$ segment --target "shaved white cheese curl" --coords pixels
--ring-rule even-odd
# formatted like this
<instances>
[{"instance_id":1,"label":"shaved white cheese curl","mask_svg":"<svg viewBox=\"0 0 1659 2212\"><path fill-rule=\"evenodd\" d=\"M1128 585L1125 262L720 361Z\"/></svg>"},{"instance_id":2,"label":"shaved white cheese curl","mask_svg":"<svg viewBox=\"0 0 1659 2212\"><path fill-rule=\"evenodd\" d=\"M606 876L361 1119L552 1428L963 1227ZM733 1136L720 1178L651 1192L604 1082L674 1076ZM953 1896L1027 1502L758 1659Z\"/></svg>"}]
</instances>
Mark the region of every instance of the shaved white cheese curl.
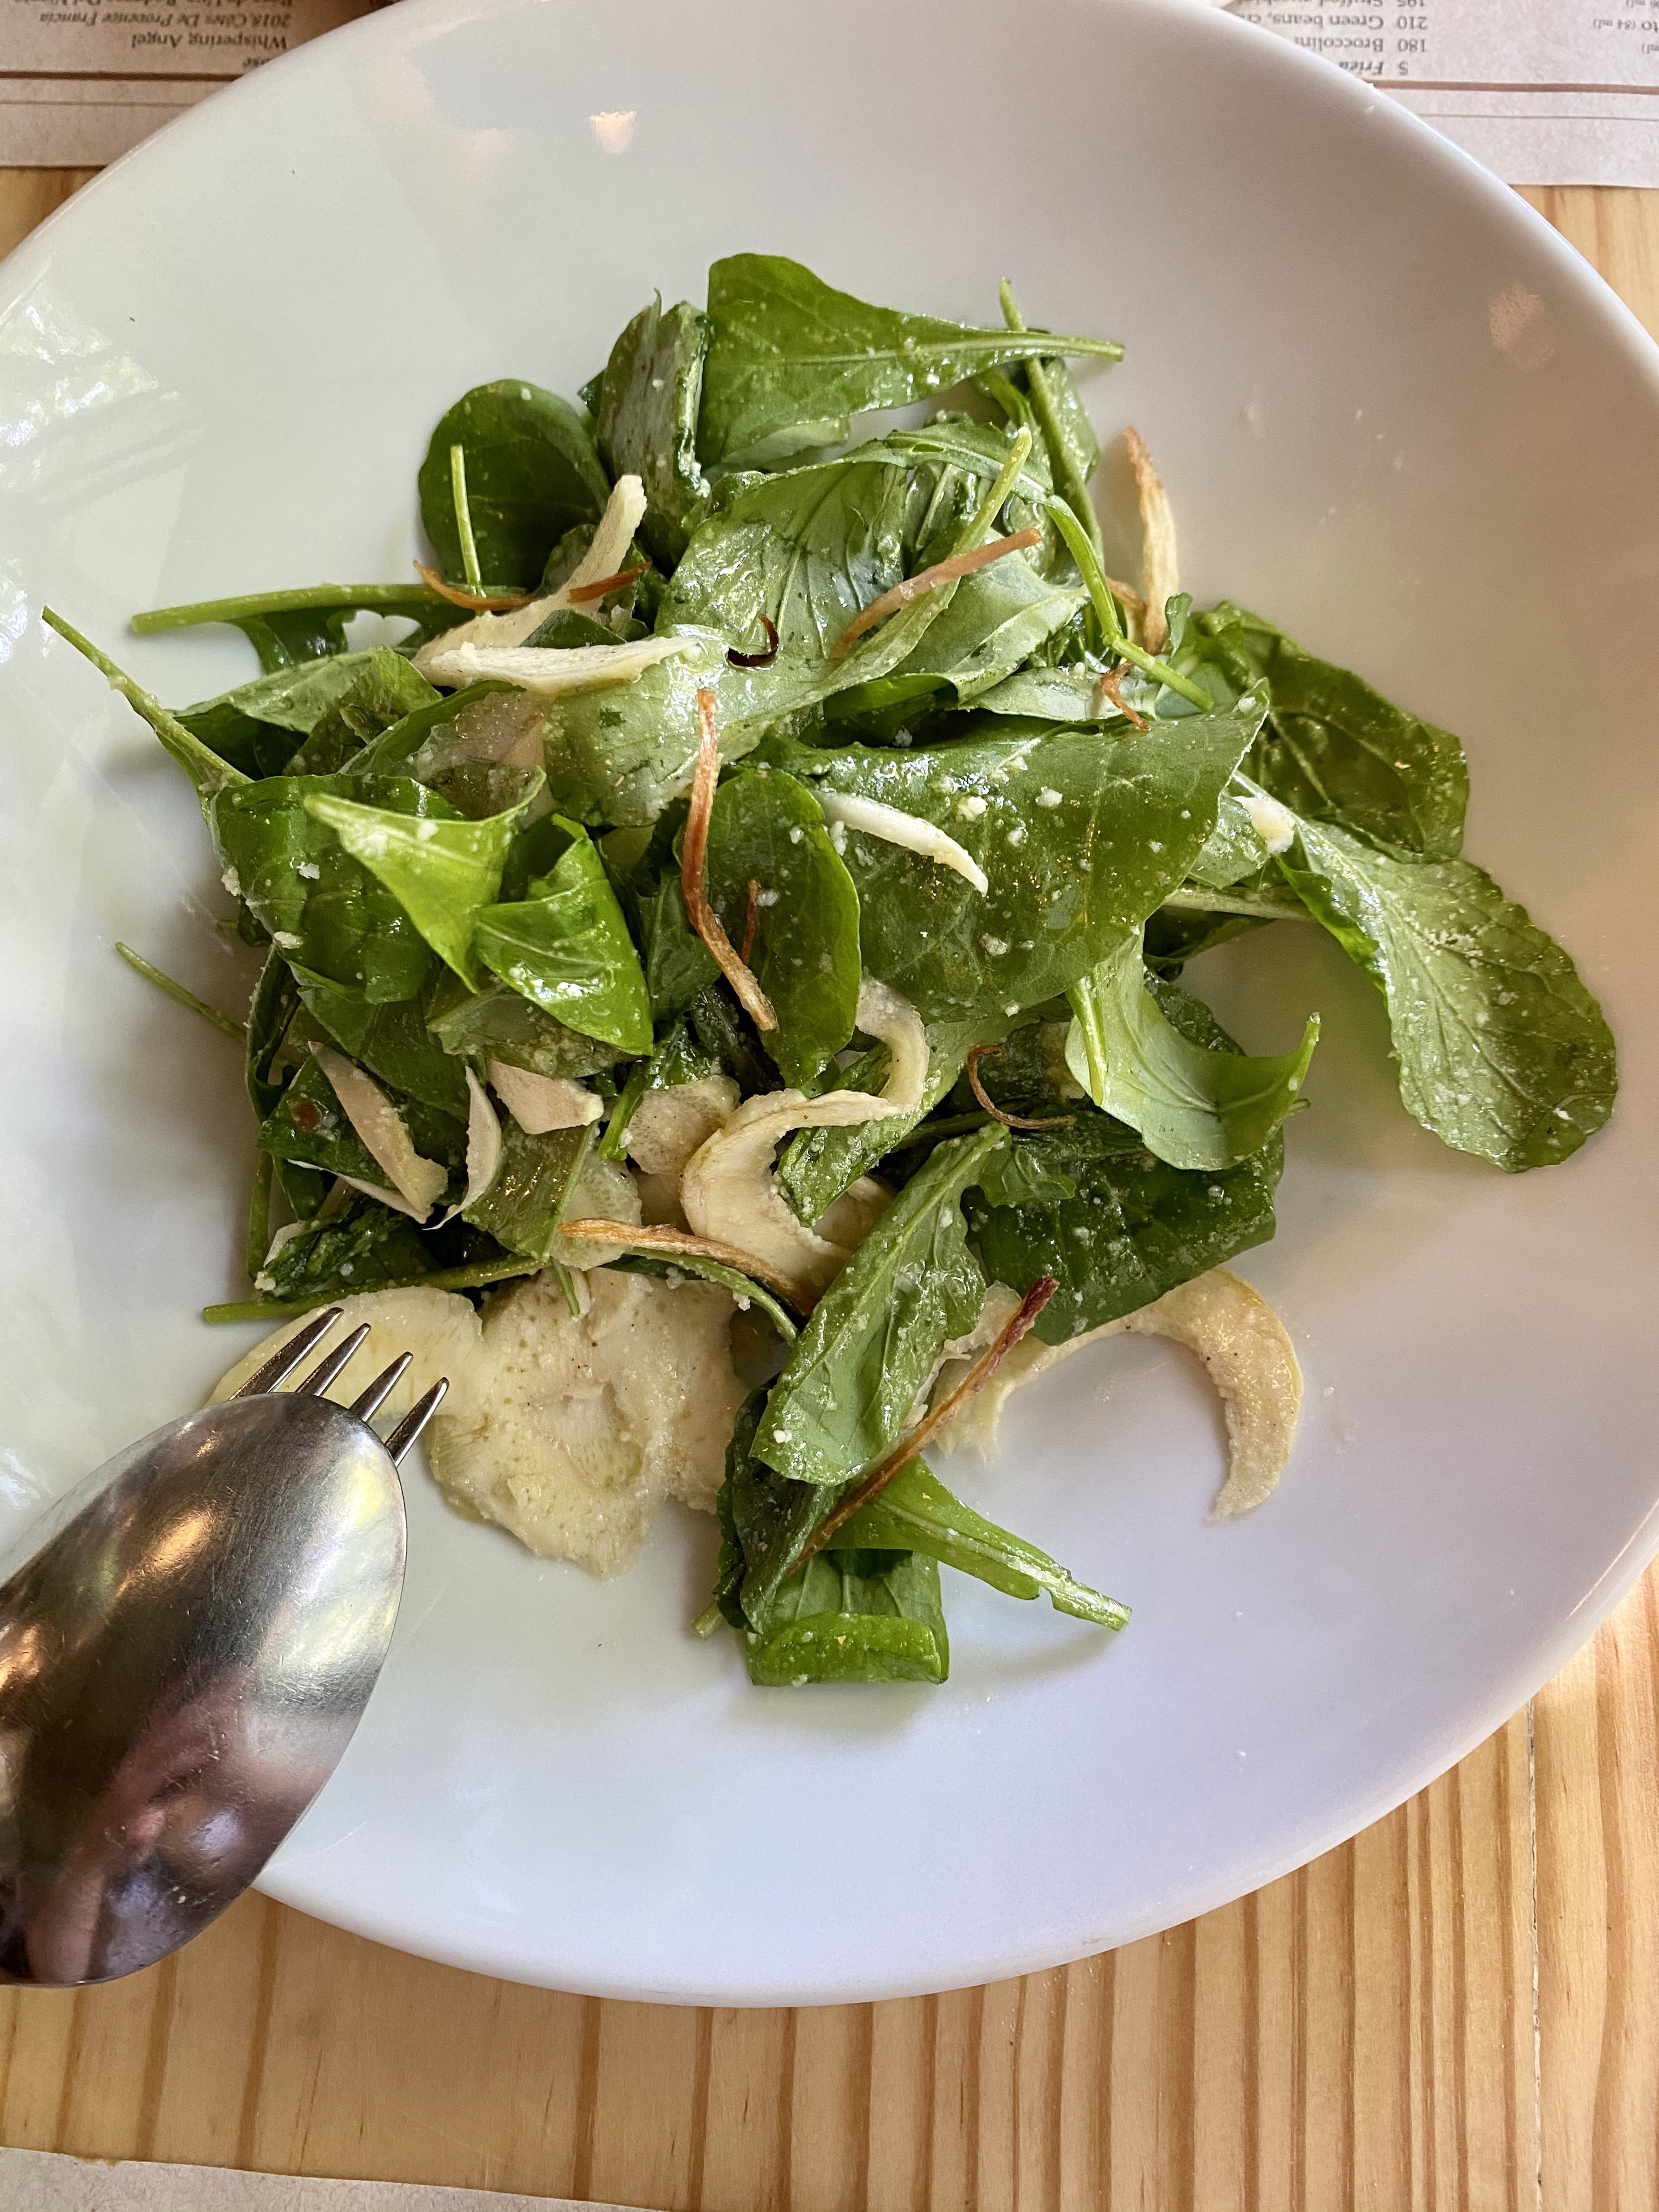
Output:
<instances>
[{"instance_id":1,"label":"shaved white cheese curl","mask_svg":"<svg viewBox=\"0 0 1659 2212\"><path fill-rule=\"evenodd\" d=\"M1001 1409L1012 1390L1086 1345L1118 1334L1160 1335L1182 1344L1200 1358L1222 1401L1229 1442L1229 1474L1212 1507L1212 1520L1236 1517L1263 1502L1275 1486L1296 1437L1303 1381L1291 1340L1278 1316L1258 1292L1226 1268L1217 1268L1176 1288L1143 1309L1054 1346L1029 1337L1011 1352L986 1387L941 1433L937 1448L946 1453L967 1444L988 1454L994 1448ZM951 1364L939 1376L934 1395L945 1395L959 1378ZM997 1285L987 1298L1010 1297Z\"/></svg>"},{"instance_id":2,"label":"shaved white cheese curl","mask_svg":"<svg viewBox=\"0 0 1659 2212\"><path fill-rule=\"evenodd\" d=\"M497 1060L489 1062L489 1079L520 1128L528 1134L538 1135L559 1129L586 1126L601 1119L605 1103L597 1093L573 1079L550 1078Z\"/></svg>"},{"instance_id":3,"label":"shaved white cheese curl","mask_svg":"<svg viewBox=\"0 0 1659 2212\"><path fill-rule=\"evenodd\" d=\"M486 678L503 680L538 696L566 696L631 683L657 663L697 650L698 641L684 637L648 637L617 645L559 647L479 646L469 642L437 653L422 672L435 684L458 689Z\"/></svg>"},{"instance_id":4,"label":"shaved white cheese curl","mask_svg":"<svg viewBox=\"0 0 1659 2212\"><path fill-rule=\"evenodd\" d=\"M560 588L505 612L484 612L444 632L423 646L415 658L416 669L432 678L435 659L465 644L499 648L522 645L550 614L571 606L571 592L618 573L647 503L641 478L629 474L617 481L588 551Z\"/></svg>"},{"instance_id":5,"label":"shaved white cheese curl","mask_svg":"<svg viewBox=\"0 0 1659 2212\"><path fill-rule=\"evenodd\" d=\"M911 1112L921 1106L931 1057L926 1030L914 1006L885 984L866 975L861 983L855 1017L857 1028L887 1046L890 1059L890 1074L880 1095L891 1112Z\"/></svg>"},{"instance_id":6,"label":"shaved white cheese curl","mask_svg":"<svg viewBox=\"0 0 1659 2212\"><path fill-rule=\"evenodd\" d=\"M412 1218L425 1220L449 1179L446 1168L418 1155L398 1108L376 1082L333 1048L318 1041L312 1048L355 1133L383 1170Z\"/></svg>"},{"instance_id":7,"label":"shaved white cheese curl","mask_svg":"<svg viewBox=\"0 0 1659 2212\"><path fill-rule=\"evenodd\" d=\"M1278 855L1288 851L1297 835L1296 817L1283 805L1266 793L1253 792L1243 798L1243 805L1253 828L1270 854Z\"/></svg>"},{"instance_id":8,"label":"shaved white cheese curl","mask_svg":"<svg viewBox=\"0 0 1659 2212\"><path fill-rule=\"evenodd\" d=\"M469 1113L466 1152L466 1188L461 1199L449 1208L437 1226L442 1227L482 1199L500 1171L504 1151L500 1122L483 1088L470 1066L464 1070L469 1093Z\"/></svg>"},{"instance_id":9,"label":"shaved white cheese curl","mask_svg":"<svg viewBox=\"0 0 1659 2212\"><path fill-rule=\"evenodd\" d=\"M818 784L813 789L826 819L920 854L962 875L981 896L988 892L988 880L969 853L932 822L874 800L827 790Z\"/></svg>"},{"instance_id":10,"label":"shaved white cheese curl","mask_svg":"<svg viewBox=\"0 0 1659 2212\"><path fill-rule=\"evenodd\" d=\"M741 1249L783 1275L822 1291L846 1263L851 1250L815 1233L798 1218L778 1188L773 1172L773 1151L781 1139L797 1127L855 1125L894 1111L886 1100L854 1091L831 1091L811 1100L798 1091L787 1090L750 1097L692 1155L681 1178L680 1200L687 1220L695 1234Z\"/></svg>"}]
</instances>

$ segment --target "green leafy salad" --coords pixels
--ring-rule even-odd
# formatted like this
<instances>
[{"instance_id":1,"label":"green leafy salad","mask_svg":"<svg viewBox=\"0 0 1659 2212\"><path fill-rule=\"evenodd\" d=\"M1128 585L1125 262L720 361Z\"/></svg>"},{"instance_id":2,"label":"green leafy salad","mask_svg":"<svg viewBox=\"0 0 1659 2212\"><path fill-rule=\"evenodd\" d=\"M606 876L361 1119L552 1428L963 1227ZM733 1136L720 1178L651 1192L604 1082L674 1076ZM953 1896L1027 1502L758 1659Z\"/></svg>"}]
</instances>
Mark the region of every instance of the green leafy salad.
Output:
<instances>
[{"instance_id":1,"label":"green leafy salad","mask_svg":"<svg viewBox=\"0 0 1659 2212\"><path fill-rule=\"evenodd\" d=\"M1382 994L1404 1106L1442 1140L1511 1172L1561 1163L1607 1119L1616 1088L1613 1040L1567 956L1461 851L1468 780L1459 742L1229 602L1200 613L1180 589L1174 520L1150 453L1125 432L1141 511L1139 552L1109 559L1089 486L1100 451L1079 387L1121 349L1026 326L1006 284L999 322L976 328L864 304L784 258L738 254L710 269L706 307L643 307L575 403L512 377L468 391L438 422L416 486L430 561L415 581L283 589L140 614L140 633L228 623L250 640L264 673L198 706L165 709L55 614L47 618L124 693L192 782L242 939L265 954L246 1023L198 1007L244 1042L257 1131L246 1256L253 1295L206 1317L280 1324L337 1300L453 1387L430 1437L433 1474L458 1506L604 1575L629 1565L667 1497L715 1510L723 1542L703 1633L732 1625L757 1684L945 1678L941 1565L1109 1630L1127 1611L951 1492L921 1455L988 1439L1011 1387L1103 1330L1155 1330L1192 1346L1224 1397L1231 1444L1223 1514L1260 1502L1290 1449L1301 1384L1284 1329L1224 1262L1273 1236L1285 1119L1298 1109L1320 1024L1302 1005L1263 1008L1279 1053L1244 1054L1188 987L1188 965L1209 946L1269 925L1327 931Z\"/></svg>"}]
</instances>

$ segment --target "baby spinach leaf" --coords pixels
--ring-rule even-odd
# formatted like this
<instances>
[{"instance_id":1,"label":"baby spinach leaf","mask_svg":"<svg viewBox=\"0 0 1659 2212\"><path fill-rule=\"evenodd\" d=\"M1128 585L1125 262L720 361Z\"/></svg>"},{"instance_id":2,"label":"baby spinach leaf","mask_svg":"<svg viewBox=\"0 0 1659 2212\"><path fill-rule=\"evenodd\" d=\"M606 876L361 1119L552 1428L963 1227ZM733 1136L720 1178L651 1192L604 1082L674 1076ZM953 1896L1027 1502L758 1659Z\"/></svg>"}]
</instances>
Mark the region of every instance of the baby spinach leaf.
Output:
<instances>
[{"instance_id":1,"label":"baby spinach leaf","mask_svg":"<svg viewBox=\"0 0 1659 2212\"><path fill-rule=\"evenodd\" d=\"M960 1198L1006 1138L995 1125L970 1137L940 1145L889 1206L817 1305L769 1398L756 1437L755 1454L781 1474L821 1486L842 1486L894 1443L945 1342L971 1329L982 1303L983 1280L968 1248Z\"/></svg>"},{"instance_id":2,"label":"baby spinach leaf","mask_svg":"<svg viewBox=\"0 0 1659 2212\"><path fill-rule=\"evenodd\" d=\"M470 992L448 969L443 969L431 997L427 1024L445 1053L472 1059L483 1066L492 1059L552 1078L580 1079L612 1066L624 1056L616 1047L576 1032L502 981L487 976L478 992Z\"/></svg>"},{"instance_id":3,"label":"baby spinach leaf","mask_svg":"<svg viewBox=\"0 0 1659 2212\"><path fill-rule=\"evenodd\" d=\"M428 945L472 988L480 976L473 941L480 915L495 901L509 846L540 786L539 781L517 805L479 822L428 817L416 820L398 811L319 792L306 799L307 811L335 832L343 848L395 897Z\"/></svg>"},{"instance_id":4,"label":"baby spinach leaf","mask_svg":"<svg viewBox=\"0 0 1659 2212\"><path fill-rule=\"evenodd\" d=\"M763 1039L788 1085L809 1090L852 1035L862 975L859 949L860 903L850 878L830 839L818 804L804 785L781 771L739 772L720 783L712 808L708 848L708 892L729 937L738 946L746 940L749 884L757 884L757 928L748 961L778 1016L778 1027Z\"/></svg>"},{"instance_id":5,"label":"baby spinach leaf","mask_svg":"<svg viewBox=\"0 0 1659 2212\"><path fill-rule=\"evenodd\" d=\"M665 568L672 568L685 550L690 523L709 494L697 459L696 444L708 327L703 314L684 302L664 313L659 296L631 320L617 340L605 368L596 411L598 449L613 478L635 472L643 482L648 507L639 534L647 551Z\"/></svg>"},{"instance_id":6,"label":"baby spinach leaf","mask_svg":"<svg viewBox=\"0 0 1659 2212\"><path fill-rule=\"evenodd\" d=\"M652 1050L651 1009L641 963L598 850L574 823L565 823L574 837L550 871L531 882L525 899L487 907L477 917L474 943L477 955L507 984L565 1025L636 1056Z\"/></svg>"},{"instance_id":7,"label":"baby spinach leaf","mask_svg":"<svg viewBox=\"0 0 1659 2212\"><path fill-rule=\"evenodd\" d=\"M698 688L711 687L724 697L726 640L709 632L687 633L676 627L673 634L696 635L696 658L665 659L625 685L549 699L543 746L550 794L561 811L592 824L621 827L651 823L671 799L686 790L690 783L699 736ZM759 723L747 730L732 726L720 714L722 759L732 761L751 748L762 732Z\"/></svg>"},{"instance_id":8,"label":"baby spinach leaf","mask_svg":"<svg viewBox=\"0 0 1659 2212\"><path fill-rule=\"evenodd\" d=\"M1096 672L1084 666L1024 666L980 695L972 702L981 712L1033 721L1047 721L1073 725L1119 720L1109 702L1103 703Z\"/></svg>"},{"instance_id":9,"label":"baby spinach leaf","mask_svg":"<svg viewBox=\"0 0 1659 2212\"><path fill-rule=\"evenodd\" d=\"M1332 823L1432 859L1453 859L1461 849L1468 787L1467 767L1456 737L1393 705L1357 676L1306 652L1265 619L1225 601L1210 612L1193 618L1178 661L1184 670L1217 672L1234 697L1267 684L1268 719L1245 765L1250 775L1273 796L1304 817Z\"/></svg>"},{"instance_id":10,"label":"baby spinach leaf","mask_svg":"<svg viewBox=\"0 0 1659 2212\"><path fill-rule=\"evenodd\" d=\"M610 483L583 420L562 398L538 386L509 377L471 389L440 419L417 478L422 523L446 576L458 580L464 573L449 457L455 445L465 450L467 501L481 574L489 583L532 585L539 577L550 550L574 525L597 518L609 499Z\"/></svg>"},{"instance_id":11,"label":"baby spinach leaf","mask_svg":"<svg viewBox=\"0 0 1659 2212\"><path fill-rule=\"evenodd\" d=\"M772 1601L806 1540L830 1509L839 1492L779 1475L754 1456L755 1437L767 1398L764 1390L752 1393L739 1409L726 1455L725 1482L715 1503L725 1537L717 1576L716 1597L727 1620L740 1629L764 1625Z\"/></svg>"},{"instance_id":12,"label":"baby spinach leaf","mask_svg":"<svg viewBox=\"0 0 1659 2212\"><path fill-rule=\"evenodd\" d=\"M1615 1045L1598 1004L1579 979L1569 957L1478 868L1461 860L1425 860L1385 854L1333 825L1303 823L1297 843L1279 866L1306 906L1377 985L1386 1001L1402 1098L1410 1113L1449 1144L1514 1172L1564 1160L1609 1118L1617 1087Z\"/></svg>"},{"instance_id":13,"label":"baby spinach leaf","mask_svg":"<svg viewBox=\"0 0 1659 2212\"><path fill-rule=\"evenodd\" d=\"M1125 1626L1129 1617L1127 1607L1076 1581L1066 1570L1033 1545L980 1516L948 1491L921 1460L915 1458L903 1466L877 1497L842 1525L836 1535L850 1546L878 1549L902 1547L933 1558L1012 1596L1031 1601L1046 1589L1055 1610L1115 1630Z\"/></svg>"},{"instance_id":14,"label":"baby spinach leaf","mask_svg":"<svg viewBox=\"0 0 1659 2212\"><path fill-rule=\"evenodd\" d=\"M717 261L708 272L708 307L710 328L698 442L705 463L772 465L793 453L845 440L850 415L866 409L899 407L928 398L980 371L1022 356L1030 348L1006 329L983 330L872 306L830 287L797 262L779 256L744 254ZM1097 339L1053 339L1054 352L1121 357L1121 348Z\"/></svg>"},{"instance_id":15,"label":"baby spinach leaf","mask_svg":"<svg viewBox=\"0 0 1659 2212\"><path fill-rule=\"evenodd\" d=\"M927 1020L980 1021L994 1013L1039 1003L1067 989L1130 924L1139 924L1182 879L1212 829L1220 794L1261 718L1230 708L1121 736L1084 729L1012 730L994 720L952 744L897 752L855 747L816 754L798 747L779 757L819 790L867 798L936 823L967 850L989 878L988 895L935 861L849 828L843 854L860 898L864 968L912 1000Z\"/></svg>"},{"instance_id":16,"label":"baby spinach leaf","mask_svg":"<svg viewBox=\"0 0 1659 2212\"><path fill-rule=\"evenodd\" d=\"M469 612L426 586L395 585L325 585L180 605L136 614L131 628L140 635L221 622L240 629L257 651L264 672L300 667L319 658L346 652L345 624L360 611L411 621L415 629L402 643L407 651L469 618Z\"/></svg>"},{"instance_id":17,"label":"baby spinach leaf","mask_svg":"<svg viewBox=\"0 0 1659 2212\"><path fill-rule=\"evenodd\" d=\"M196 705L175 711L177 719L213 751L253 779L280 773L289 764L297 747L329 711L350 690L374 656L368 653L343 653L278 669Z\"/></svg>"},{"instance_id":18,"label":"baby spinach leaf","mask_svg":"<svg viewBox=\"0 0 1659 2212\"><path fill-rule=\"evenodd\" d=\"M291 1022L301 1003L297 987L283 956L274 949L268 956L251 1002L246 1030L245 1076L248 1094L257 1118L262 1121L271 1113L285 1088L291 1069L278 1072L278 1063Z\"/></svg>"},{"instance_id":19,"label":"baby spinach leaf","mask_svg":"<svg viewBox=\"0 0 1659 2212\"><path fill-rule=\"evenodd\" d=\"M557 1224L593 1140L592 1127L557 1130L534 1136L526 1133L510 1115L501 1117L502 1155L500 1170L483 1194L462 1218L490 1234L507 1251L520 1254L546 1267L557 1254Z\"/></svg>"},{"instance_id":20,"label":"baby spinach leaf","mask_svg":"<svg viewBox=\"0 0 1659 2212\"><path fill-rule=\"evenodd\" d=\"M712 954L690 922L678 873L665 872L640 903L640 930L645 948L644 971L653 1019L661 1019L683 1012L719 980L720 971Z\"/></svg>"},{"instance_id":21,"label":"baby spinach leaf","mask_svg":"<svg viewBox=\"0 0 1659 2212\"><path fill-rule=\"evenodd\" d=\"M337 661L312 664L319 671L348 660L358 664L356 678L349 688L329 703L285 768L288 774L333 774L362 756L368 746L416 711L441 704L440 694L404 658L383 647L362 656L340 656Z\"/></svg>"},{"instance_id":22,"label":"baby spinach leaf","mask_svg":"<svg viewBox=\"0 0 1659 2212\"><path fill-rule=\"evenodd\" d=\"M427 1240L410 1218L365 1197L325 1221L307 1222L282 1243L254 1278L256 1287L264 1297L286 1301L344 1295L420 1278L434 1269Z\"/></svg>"},{"instance_id":23,"label":"baby spinach leaf","mask_svg":"<svg viewBox=\"0 0 1659 2212\"><path fill-rule=\"evenodd\" d=\"M1156 1159L1124 1126L1083 1104L1070 1128L1014 1138L1005 1160L999 1157L965 1203L988 1276L1024 1293L1042 1274L1053 1275L1060 1285L1036 1324L1036 1335L1057 1344L1133 1310L1274 1234L1273 1196L1282 1167L1282 1138L1231 1169L1197 1172L1173 1168ZM1221 1036L1217 1024L1191 1023L1197 1034Z\"/></svg>"},{"instance_id":24,"label":"baby spinach leaf","mask_svg":"<svg viewBox=\"0 0 1659 2212\"><path fill-rule=\"evenodd\" d=\"M339 988L358 992L374 1002L411 999L419 993L432 964L426 944L397 898L343 848L334 831L308 812L307 801L316 797L368 799L379 809L402 817L441 819L451 812L444 801L407 778L387 778L361 784L344 777L282 777L221 791L209 807L209 826L228 883L291 962Z\"/></svg>"},{"instance_id":25,"label":"baby spinach leaf","mask_svg":"<svg viewBox=\"0 0 1659 2212\"><path fill-rule=\"evenodd\" d=\"M1172 1166L1198 1170L1226 1168L1259 1151L1299 1105L1302 1085L1319 1035L1318 1016L1310 1018L1298 1050L1279 1057L1254 1058L1230 1048L1212 1048L1188 1039L1165 1015L1145 967L1140 931L1134 927L1072 988L1070 996L1074 1015L1065 1055L1071 1072L1097 1106L1141 1133L1149 1150Z\"/></svg>"},{"instance_id":26,"label":"baby spinach leaf","mask_svg":"<svg viewBox=\"0 0 1659 2212\"><path fill-rule=\"evenodd\" d=\"M570 608L554 610L524 641L526 646L544 649L565 650L598 645L611 647L619 642L619 633L606 624Z\"/></svg>"},{"instance_id":27,"label":"baby spinach leaf","mask_svg":"<svg viewBox=\"0 0 1659 2212\"><path fill-rule=\"evenodd\" d=\"M778 1591L763 1630L745 1636L745 1654L751 1681L761 1686L803 1686L811 1682L940 1681L948 1676L949 1649L936 1561L921 1554L838 1552L819 1553Z\"/></svg>"},{"instance_id":28,"label":"baby spinach leaf","mask_svg":"<svg viewBox=\"0 0 1659 2212\"><path fill-rule=\"evenodd\" d=\"M491 697L526 696L501 679L484 679L443 696L436 695L408 710L372 738L346 762L340 773L357 782L389 775L410 775L428 786L434 781L430 762L463 738L465 724L474 708Z\"/></svg>"},{"instance_id":29,"label":"baby spinach leaf","mask_svg":"<svg viewBox=\"0 0 1659 2212\"><path fill-rule=\"evenodd\" d=\"M247 786L248 780L239 769L220 757L90 641L48 605L42 610L44 621L102 674L111 689L121 695L153 731L164 749L191 779L205 816L215 793Z\"/></svg>"},{"instance_id":30,"label":"baby spinach leaf","mask_svg":"<svg viewBox=\"0 0 1659 2212\"><path fill-rule=\"evenodd\" d=\"M384 1084L465 1121L469 1113L469 1095L463 1068L428 1028L428 1012L434 994L430 982L417 999L392 1003L372 1004L355 994L336 989L308 974L299 979L299 993L307 1014L348 1055Z\"/></svg>"},{"instance_id":31,"label":"baby spinach leaf","mask_svg":"<svg viewBox=\"0 0 1659 2212\"><path fill-rule=\"evenodd\" d=\"M1224 889L1259 876L1268 866L1271 856L1248 811L1244 793L1260 793L1248 780L1240 776L1221 796L1215 828L1188 869L1188 880L1209 889Z\"/></svg>"}]
</instances>

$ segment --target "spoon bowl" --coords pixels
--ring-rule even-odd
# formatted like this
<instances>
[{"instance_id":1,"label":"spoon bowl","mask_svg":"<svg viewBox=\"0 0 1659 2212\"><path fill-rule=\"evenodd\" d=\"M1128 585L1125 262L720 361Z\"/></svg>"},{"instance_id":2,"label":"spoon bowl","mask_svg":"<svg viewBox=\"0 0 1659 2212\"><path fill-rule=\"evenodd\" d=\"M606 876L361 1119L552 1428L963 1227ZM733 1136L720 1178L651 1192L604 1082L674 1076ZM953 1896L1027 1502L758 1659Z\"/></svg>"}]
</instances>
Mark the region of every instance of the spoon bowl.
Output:
<instances>
[{"instance_id":1,"label":"spoon bowl","mask_svg":"<svg viewBox=\"0 0 1659 2212\"><path fill-rule=\"evenodd\" d=\"M202 1930L256 1878L331 1776L356 1727L386 1655L401 1595L407 1541L404 1503L393 1453L357 1414L316 1395L285 1394L238 1398L173 1421L118 1454L58 1505L0 1568L0 1979L59 1988L106 1981L163 1958Z\"/></svg>"}]
</instances>

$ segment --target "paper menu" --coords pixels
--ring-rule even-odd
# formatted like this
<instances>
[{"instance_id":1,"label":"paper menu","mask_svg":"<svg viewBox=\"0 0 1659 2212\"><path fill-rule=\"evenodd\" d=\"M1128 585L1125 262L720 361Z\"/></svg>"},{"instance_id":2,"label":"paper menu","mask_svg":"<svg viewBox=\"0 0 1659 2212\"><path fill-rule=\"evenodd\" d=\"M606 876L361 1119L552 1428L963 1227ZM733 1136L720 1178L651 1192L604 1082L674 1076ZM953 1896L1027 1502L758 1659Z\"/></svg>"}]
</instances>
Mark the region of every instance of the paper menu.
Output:
<instances>
[{"instance_id":1,"label":"paper menu","mask_svg":"<svg viewBox=\"0 0 1659 2212\"><path fill-rule=\"evenodd\" d=\"M1659 6L1620 9L1603 0L1404 0L1381 6L1355 5L1352 0L1231 0L1232 13L1305 47L1388 91L1510 183L1659 185Z\"/></svg>"}]
</instances>

